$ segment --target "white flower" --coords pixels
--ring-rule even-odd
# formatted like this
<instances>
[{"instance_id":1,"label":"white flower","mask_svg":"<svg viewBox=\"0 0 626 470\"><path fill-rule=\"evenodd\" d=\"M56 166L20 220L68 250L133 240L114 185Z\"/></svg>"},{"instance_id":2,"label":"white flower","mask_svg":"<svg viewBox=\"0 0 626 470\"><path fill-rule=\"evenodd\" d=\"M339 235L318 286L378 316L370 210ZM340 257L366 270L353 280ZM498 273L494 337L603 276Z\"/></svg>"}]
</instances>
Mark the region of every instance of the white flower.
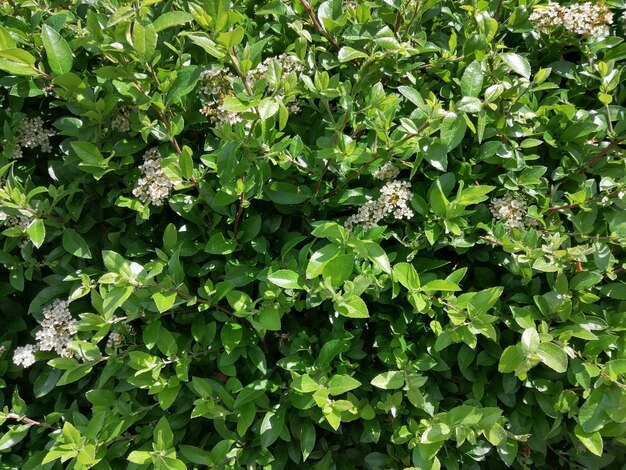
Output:
<instances>
[{"instance_id":1,"label":"white flower","mask_svg":"<svg viewBox=\"0 0 626 470\"><path fill-rule=\"evenodd\" d=\"M14 364L27 368L34 364L36 360L34 354L37 350L36 345L29 344L24 346L17 347L14 352L12 360Z\"/></svg>"},{"instance_id":2,"label":"white flower","mask_svg":"<svg viewBox=\"0 0 626 470\"><path fill-rule=\"evenodd\" d=\"M356 225L360 225L364 229L370 229L378 225L378 222L387 216L392 214L395 219L400 220L404 218L408 219L414 216L413 212L408 206L408 202L412 196L410 183L406 181L393 180L386 183L380 191L381 194L377 200L370 199L360 207L356 214L349 217L344 224L346 228L351 229Z\"/></svg>"},{"instance_id":3,"label":"white flower","mask_svg":"<svg viewBox=\"0 0 626 470\"><path fill-rule=\"evenodd\" d=\"M107 340L106 347L112 348L120 345L124 342L124 338L123 335L118 332L111 332Z\"/></svg>"},{"instance_id":4,"label":"white flower","mask_svg":"<svg viewBox=\"0 0 626 470\"><path fill-rule=\"evenodd\" d=\"M498 220L502 220L504 224L511 228L518 228L522 229L528 226L538 225L538 221L534 219L527 217L527 211L528 207L525 201L521 198L512 194L508 194L500 198L493 199L490 207L493 217Z\"/></svg>"},{"instance_id":5,"label":"white flower","mask_svg":"<svg viewBox=\"0 0 626 470\"><path fill-rule=\"evenodd\" d=\"M563 6L555 2L549 2L546 6L534 9L529 18L534 24L537 29L547 29L558 26L562 26L570 32L586 36L603 36L608 32L609 26L613 20L613 13L604 5L595 4L591 2L579 3Z\"/></svg>"},{"instance_id":6,"label":"white flower","mask_svg":"<svg viewBox=\"0 0 626 470\"><path fill-rule=\"evenodd\" d=\"M43 152L51 152L52 148L48 137L55 135L55 132L49 129L44 128L42 119L38 117L30 119L26 118L22 121L17 129L17 137L16 141L17 145L11 158L15 159L22 158L22 147L31 148L35 148L39 147Z\"/></svg>"},{"instance_id":7,"label":"white flower","mask_svg":"<svg viewBox=\"0 0 626 470\"><path fill-rule=\"evenodd\" d=\"M387 162L382 166L372 173L373 177L380 180L391 180L395 179L398 175L400 171L395 165L395 164L391 162Z\"/></svg>"},{"instance_id":8,"label":"white flower","mask_svg":"<svg viewBox=\"0 0 626 470\"><path fill-rule=\"evenodd\" d=\"M155 147L144 153L144 162L140 167L143 175L137 180L137 185L133 190L133 195L140 199L144 203L149 201L156 206L161 206L168 197L174 184L166 175L160 164L160 151Z\"/></svg>"},{"instance_id":9,"label":"white flower","mask_svg":"<svg viewBox=\"0 0 626 470\"><path fill-rule=\"evenodd\" d=\"M115 113L111 121L111 130L116 131L122 133L128 133L131 129L131 124L130 113L136 108L133 106L123 106Z\"/></svg>"},{"instance_id":10,"label":"white flower","mask_svg":"<svg viewBox=\"0 0 626 470\"><path fill-rule=\"evenodd\" d=\"M77 322L72 316L68 307L69 303L68 301L56 299L53 303L43 309L43 318L40 324L42 329L36 333L37 345L39 350L45 351L49 351L53 350L63 357L70 357L74 354L67 348L67 344L77 332Z\"/></svg>"}]
</instances>

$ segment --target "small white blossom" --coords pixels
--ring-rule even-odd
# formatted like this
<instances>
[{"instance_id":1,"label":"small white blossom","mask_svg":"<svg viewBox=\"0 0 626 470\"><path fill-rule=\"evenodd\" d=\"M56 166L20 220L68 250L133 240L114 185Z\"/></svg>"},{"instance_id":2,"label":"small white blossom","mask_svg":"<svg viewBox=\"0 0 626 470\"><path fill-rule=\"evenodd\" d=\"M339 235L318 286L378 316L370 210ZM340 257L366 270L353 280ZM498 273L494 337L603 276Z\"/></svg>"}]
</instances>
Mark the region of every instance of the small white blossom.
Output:
<instances>
[{"instance_id":1,"label":"small white blossom","mask_svg":"<svg viewBox=\"0 0 626 470\"><path fill-rule=\"evenodd\" d=\"M72 316L68 307L69 303L68 301L56 299L53 303L43 309L43 318L40 324L42 329L36 333L37 345L39 350L45 351L49 351L53 350L63 357L70 357L74 354L67 346L73 335L77 334L77 322Z\"/></svg>"},{"instance_id":2,"label":"small white blossom","mask_svg":"<svg viewBox=\"0 0 626 470\"><path fill-rule=\"evenodd\" d=\"M122 133L128 133L131 129L131 123L130 114L134 108L130 106L124 106L119 109L114 115L111 121L110 125L112 130Z\"/></svg>"},{"instance_id":3,"label":"small white blossom","mask_svg":"<svg viewBox=\"0 0 626 470\"><path fill-rule=\"evenodd\" d=\"M360 207L356 214L349 217L344 224L346 228L351 230L355 225L359 225L364 229L370 229L378 225L378 222L387 216L392 214L395 219L400 220L404 218L408 219L414 216L413 212L408 206L408 202L412 196L410 183L406 181L394 180L386 183L381 189L379 198L375 200L370 199Z\"/></svg>"},{"instance_id":4,"label":"small white blossom","mask_svg":"<svg viewBox=\"0 0 626 470\"><path fill-rule=\"evenodd\" d=\"M148 201L156 206L161 206L168 197L174 184L166 175L160 164L160 152L156 147L147 151L144 155L144 162L140 167L142 175L137 182L137 186L133 190L133 195L140 199L144 204Z\"/></svg>"},{"instance_id":5,"label":"small white blossom","mask_svg":"<svg viewBox=\"0 0 626 470\"><path fill-rule=\"evenodd\" d=\"M32 119L26 118L22 121L17 129L17 137L16 141L17 145L11 158L16 159L23 157L22 148L35 148L39 147L41 151L49 153L53 150L49 141L49 137L55 135L55 132L49 129L44 128L43 121L41 118L37 117Z\"/></svg>"},{"instance_id":6,"label":"small white blossom","mask_svg":"<svg viewBox=\"0 0 626 470\"><path fill-rule=\"evenodd\" d=\"M234 75L225 68L220 69L206 70L201 75L203 83L198 90L197 94L202 103L201 113L208 117L212 123L217 123L218 125L227 124L233 125L242 120L241 116L237 113L224 109L224 99L233 94L229 84L234 79Z\"/></svg>"},{"instance_id":7,"label":"small white blossom","mask_svg":"<svg viewBox=\"0 0 626 470\"><path fill-rule=\"evenodd\" d=\"M17 216L8 216L4 213L4 218L0 217L0 221L3 221L5 226L10 227L18 227L22 229L22 230L26 230L31 224L33 219L26 216L21 215Z\"/></svg>"},{"instance_id":8,"label":"small white blossom","mask_svg":"<svg viewBox=\"0 0 626 470\"><path fill-rule=\"evenodd\" d=\"M504 224L511 228L518 228L522 229L528 226L533 226L538 224L538 221L527 216L527 211L528 207L526 203L523 199L512 194L508 194L500 198L493 199L490 207L493 217L498 220L502 220Z\"/></svg>"},{"instance_id":9,"label":"small white blossom","mask_svg":"<svg viewBox=\"0 0 626 470\"><path fill-rule=\"evenodd\" d=\"M124 339L123 335L118 332L111 332L107 340L106 347L111 348L116 347L124 343Z\"/></svg>"},{"instance_id":10,"label":"small white blossom","mask_svg":"<svg viewBox=\"0 0 626 470\"><path fill-rule=\"evenodd\" d=\"M398 175L400 171L393 162L388 162L373 172L372 176L377 179L382 180L391 180L395 179Z\"/></svg>"},{"instance_id":11,"label":"small white blossom","mask_svg":"<svg viewBox=\"0 0 626 470\"><path fill-rule=\"evenodd\" d=\"M14 352L12 360L14 364L22 367L27 368L34 364L36 362L35 355L34 355L37 350L36 345L29 344L24 346L17 347Z\"/></svg>"},{"instance_id":12,"label":"small white blossom","mask_svg":"<svg viewBox=\"0 0 626 470\"><path fill-rule=\"evenodd\" d=\"M569 32L586 36L603 36L608 32L609 26L613 21L613 14L606 5L595 4L591 2L578 3L565 6L555 2L549 2L547 5L534 9L529 18L534 24L537 29L547 29L558 26L562 26Z\"/></svg>"}]
</instances>

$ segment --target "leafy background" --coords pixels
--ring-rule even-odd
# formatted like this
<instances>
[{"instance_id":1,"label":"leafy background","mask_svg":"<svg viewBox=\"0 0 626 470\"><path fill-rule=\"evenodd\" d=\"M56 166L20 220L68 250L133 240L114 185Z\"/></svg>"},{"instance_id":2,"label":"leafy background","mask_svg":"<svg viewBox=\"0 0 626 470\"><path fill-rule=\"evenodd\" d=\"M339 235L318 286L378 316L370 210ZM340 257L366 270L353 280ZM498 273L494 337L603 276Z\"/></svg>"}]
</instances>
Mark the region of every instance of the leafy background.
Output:
<instances>
[{"instance_id":1,"label":"leafy background","mask_svg":"<svg viewBox=\"0 0 626 470\"><path fill-rule=\"evenodd\" d=\"M86 2L1 2L0 55L3 135L1 209L6 216L25 217L24 226L6 226L2 232L0 398L2 468L28 469L354 468L621 468L626 440L625 264L626 228L623 140L626 136L623 1L606 1L615 17L607 37L573 35L562 29L539 32L529 20L536 1L381 1L351 2L155 1L121 2L97 0ZM78 326L71 359L41 350L34 366L25 369L12 363L14 348L32 343L44 307L56 299L68 299ZM410 220L387 219L377 228L347 230L343 223L384 186L373 174L389 161L401 170L398 179L411 182ZM176 186L161 207L133 196L145 151L157 147L164 173ZM216 120L202 114L204 70L223 70L226 77ZM524 200L528 220L519 228L493 217L489 202L509 194ZM41 118L52 150L22 147L23 157L15 160L24 121ZM289 73L284 52L300 67ZM114 332L121 340L106 345Z\"/></svg>"}]
</instances>

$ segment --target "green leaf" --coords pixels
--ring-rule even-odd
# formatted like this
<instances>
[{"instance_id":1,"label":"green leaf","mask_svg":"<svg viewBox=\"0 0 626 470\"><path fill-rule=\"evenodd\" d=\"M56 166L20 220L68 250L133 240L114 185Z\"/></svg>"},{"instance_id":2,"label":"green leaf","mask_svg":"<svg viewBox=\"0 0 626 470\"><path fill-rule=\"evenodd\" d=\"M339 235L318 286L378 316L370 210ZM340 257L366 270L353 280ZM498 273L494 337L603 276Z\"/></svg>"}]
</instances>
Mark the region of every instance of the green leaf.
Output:
<instances>
[{"instance_id":1,"label":"green leaf","mask_svg":"<svg viewBox=\"0 0 626 470\"><path fill-rule=\"evenodd\" d=\"M515 371L525 361L526 355L520 345L513 345L506 348L501 355L498 367L498 371L502 373L510 373Z\"/></svg>"},{"instance_id":2,"label":"green leaf","mask_svg":"<svg viewBox=\"0 0 626 470\"><path fill-rule=\"evenodd\" d=\"M410 291L417 291L420 287L420 282L418 274L414 266L411 264L403 262L404 263L399 263L394 266L393 271L394 279L401 284Z\"/></svg>"},{"instance_id":3,"label":"green leaf","mask_svg":"<svg viewBox=\"0 0 626 470\"><path fill-rule=\"evenodd\" d=\"M540 338L538 333L535 328L528 328L523 332L521 340L521 344L523 352L527 355L534 354L536 353L539 347L540 343Z\"/></svg>"},{"instance_id":4,"label":"green leaf","mask_svg":"<svg viewBox=\"0 0 626 470\"><path fill-rule=\"evenodd\" d=\"M342 394L354 389L358 388L361 384L361 382L348 375L342 374L336 374L331 377L327 384L329 391L330 395L334 396Z\"/></svg>"},{"instance_id":5,"label":"green leaf","mask_svg":"<svg viewBox=\"0 0 626 470\"><path fill-rule=\"evenodd\" d=\"M66 228L63 232L62 239L62 244L64 248L67 252L72 254L77 257L91 259L92 256L89 247L83 237L79 234L74 229L70 229Z\"/></svg>"},{"instance_id":6,"label":"green leaf","mask_svg":"<svg viewBox=\"0 0 626 470\"><path fill-rule=\"evenodd\" d=\"M458 285L450 281L441 279L436 279L429 282L422 286L422 290L429 291L433 291L454 292L462 290Z\"/></svg>"},{"instance_id":7,"label":"green leaf","mask_svg":"<svg viewBox=\"0 0 626 470\"><path fill-rule=\"evenodd\" d=\"M85 141L75 141L70 143L71 147L79 158L85 165L97 167L101 167L104 165L105 161L102 155L97 147L93 144L89 142Z\"/></svg>"},{"instance_id":8,"label":"green leaf","mask_svg":"<svg viewBox=\"0 0 626 470\"><path fill-rule=\"evenodd\" d=\"M589 433L585 432L581 426L578 424L574 427L574 432L576 436L580 441L589 451L598 456L602 456L603 450L603 441L600 432L593 432Z\"/></svg>"},{"instance_id":9,"label":"green leaf","mask_svg":"<svg viewBox=\"0 0 626 470\"><path fill-rule=\"evenodd\" d=\"M229 322L224 325L221 330L220 334L220 338L225 350L228 355L238 346L241 341L243 337L243 329L241 325L233 322Z\"/></svg>"},{"instance_id":10,"label":"green leaf","mask_svg":"<svg viewBox=\"0 0 626 470\"><path fill-rule=\"evenodd\" d=\"M156 292L151 296L154 301L159 313L163 313L171 309L176 299L177 294L175 292L164 291L160 292Z\"/></svg>"},{"instance_id":11,"label":"green leaf","mask_svg":"<svg viewBox=\"0 0 626 470\"><path fill-rule=\"evenodd\" d=\"M41 219L35 219L26 229L26 233L36 248L38 248L44 243L46 231L44 221Z\"/></svg>"},{"instance_id":12,"label":"green leaf","mask_svg":"<svg viewBox=\"0 0 626 470\"><path fill-rule=\"evenodd\" d=\"M388 371L377 375L377 376L372 379L370 383L375 387L387 390L399 389L403 387L405 382L404 375L401 371Z\"/></svg>"},{"instance_id":13,"label":"green leaf","mask_svg":"<svg viewBox=\"0 0 626 470\"><path fill-rule=\"evenodd\" d=\"M354 255L351 254L337 255L324 265L322 272L323 277L335 288L341 287L346 280L350 279L354 268Z\"/></svg>"},{"instance_id":14,"label":"green leaf","mask_svg":"<svg viewBox=\"0 0 626 470\"><path fill-rule=\"evenodd\" d=\"M166 417L162 416L157 423L154 429L153 433L153 437L156 445L159 450L164 450L172 447L174 441L174 437L169 423Z\"/></svg>"},{"instance_id":15,"label":"green leaf","mask_svg":"<svg viewBox=\"0 0 626 470\"><path fill-rule=\"evenodd\" d=\"M46 24L44 24L42 28L42 33L41 37L46 53L48 63L52 71L57 74L63 74L71 71L73 62L72 52L69 46L63 37L55 30Z\"/></svg>"},{"instance_id":16,"label":"green leaf","mask_svg":"<svg viewBox=\"0 0 626 470\"><path fill-rule=\"evenodd\" d=\"M626 284L624 283L614 282L616 283L610 283L602 286L600 289L601 294L608 296L610 298L620 300L626 300Z\"/></svg>"},{"instance_id":17,"label":"green leaf","mask_svg":"<svg viewBox=\"0 0 626 470\"><path fill-rule=\"evenodd\" d=\"M335 308L337 312L343 316L350 318L369 318L369 314L367 306L363 300L359 296L351 295L350 297L344 298L340 301L335 303Z\"/></svg>"},{"instance_id":18,"label":"green leaf","mask_svg":"<svg viewBox=\"0 0 626 470\"><path fill-rule=\"evenodd\" d=\"M300 448L302 453L302 457L303 461L306 461L313 450L315 446L316 438L316 432L315 427L311 421L312 420L304 419L301 426L300 431Z\"/></svg>"},{"instance_id":19,"label":"green leaf","mask_svg":"<svg viewBox=\"0 0 626 470\"><path fill-rule=\"evenodd\" d=\"M234 240L230 239L227 240L222 232L219 232L211 237L207 243L205 248L205 252L212 254L226 255L234 252L236 248L236 243Z\"/></svg>"},{"instance_id":20,"label":"green leaf","mask_svg":"<svg viewBox=\"0 0 626 470\"><path fill-rule=\"evenodd\" d=\"M259 397L264 394L268 387L269 382L266 380L258 380L249 384L243 389L238 394L233 406L236 410L247 403L255 401Z\"/></svg>"},{"instance_id":21,"label":"green leaf","mask_svg":"<svg viewBox=\"0 0 626 470\"><path fill-rule=\"evenodd\" d=\"M447 146L442 143L436 140L432 145L428 146L424 158L435 168L440 171L447 171L448 163L448 151Z\"/></svg>"},{"instance_id":22,"label":"green leaf","mask_svg":"<svg viewBox=\"0 0 626 470\"><path fill-rule=\"evenodd\" d=\"M258 106L259 119L260 118L262 122L268 119L278 112L279 108L279 104L274 98L268 97L262 100Z\"/></svg>"},{"instance_id":23,"label":"green leaf","mask_svg":"<svg viewBox=\"0 0 626 470\"><path fill-rule=\"evenodd\" d=\"M227 56L224 50L213 41L206 36L201 34L191 34L187 36L194 44L199 46L203 49L210 55L218 59L223 59Z\"/></svg>"},{"instance_id":24,"label":"green leaf","mask_svg":"<svg viewBox=\"0 0 626 470\"><path fill-rule=\"evenodd\" d=\"M291 183L279 182L273 182L264 187L265 195L273 202L278 204L287 205L299 204L309 199L311 192L310 188L306 186L297 186Z\"/></svg>"},{"instance_id":25,"label":"green leaf","mask_svg":"<svg viewBox=\"0 0 626 470\"><path fill-rule=\"evenodd\" d=\"M182 25L189 22L193 20L193 16L189 13L180 11L171 11L163 14L154 20L153 25L155 32L159 32L168 28Z\"/></svg>"},{"instance_id":26,"label":"green leaf","mask_svg":"<svg viewBox=\"0 0 626 470\"><path fill-rule=\"evenodd\" d=\"M338 55L339 61L343 63L351 61L355 59L362 58L367 58L368 56L367 54L361 51L358 51L350 47L344 46L339 51Z\"/></svg>"},{"instance_id":27,"label":"green leaf","mask_svg":"<svg viewBox=\"0 0 626 470\"><path fill-rule=\"evenodd\" d=\"M570 284L571 289L577 291L584 291L597 284L604 278L601 274L593 272L582 272L578 273L571 279Z\"/></svg>"},{"instance_id":28,"label":"green leaf","mask_svg":"<svg viewBox=\"0 0 626 470\"><path fill-rule=\"evenodd\" d=\"M487 194L492 191L496 188L495 186L481 185L476 186L471 186L462 190L456 200L460 204L464 206L470 205L477 204L484 201L488 199Z\"/></svg>"},{"instance_id":29,"label":"green leaf","mask_svg":"<svg viewBox=\"0 0 626 470\"><path fill-rule=\"evenodd\" d=\"M4 433L0 439L0 452L8 449L22 441L26 436L31 426L27 425L13 425L15 426L10 426L8 431Z\"/></svg>"},{"instance_id":30,"label":"green leaf","mask_svg":"<svg viewBox=\"0 0 626 470\"><path fill-rule=\"evenodd\" d=\"M241 26L237 26L231 31L225 32L218 35L216 39L217 43L227 48L231 48L240 44L244 36L245 31Z\"/></svg>"},{"instance_id":31,"label":"green leaf","mask_svg":"<svg viewBox=\"0 0 626 470\"><path fill-rule=\"evenodd\" d=\"M40 73L34 66L36 59L33 55L26 51L18 48L8 48L0 51L0 70L4 70L10 74L17 75L33 76L40 75Z\"/></svg>"},{"instance_id":32,"label":"green leaf","mask_svg":"<svg viewBox=\"0 0 626 470\"><path fill-rule=\"evenodd\" d=\"M114 287L109 290L104 296L102 306L103 314L106 318L110 318L114 314L115 310L121 306L130 296L133 292L133 286L124 286L122 287Z\"/></svg>"},{"instance_id":33,"label":"green leaf","mask_svg":"<svg viewBox=\"0 0 626 470\"><path fill-rule=\"evenodd\" d=\"M391 275L392 271L390 263L386 252L379 244L369 240L356 240L353 242L361 256L366 257L387 274Z\"/></svg>"},{"instance_id":34,"label":"green leaf","mask_svg":"<svg viewBox=\"0 0 626 470\"><path fill-rule=\"evenodd\" d=\"M295 272L287 269L283 269L274 272L267 277L268 281L280 287L287 289L302 289L303 287L299 279L299 275Z\"/></svg>"},{"instance_id":35,"label":"green leaf","mask_svg":"<svg viewBox=\"0 0 626 470\"><path fill-rule=\"evenodd\" d=\"M537 354L543 363L557 372L562 373L566 372L567 370L568 359L566 354L562 348L553 343L542 343L539 347Z\"/></svg>"},{"instance_id":36,"label":"green leaf","mask_svg":"<svg viewBox=\"0 0 626 470\"><path fill-rule=\"evenodd\" d=\"M502 59L514 72L527 79L530 79L531 73L531 68L530 64L527 59L518 54L514 53L504 53L499 55Z\"/></svg>"},{"instance_id":37,"label":"green leaf","mask_svg":"<svg viewBox=\"0 0 626 470\"><path fill-rule=\"evenodd\" d=\"M466 68L461 79L461 91L464 96L473 97L478 97L482 88L484 76L482 70L481 63L477 61L472 61Z\"/></svg>"},{"instance_id":38,"label":"green leaf","mask_svg":"<svg viewBox=\"0 0 626 470\"><path fill-rule=\"evenodd\" d=\"M211 467L216 465L212 460L211 453L205 450L195 446L187 445L183 444L178 446L178 448L183 457L193 463L199 465L203 465Z\"/></svg>"},{"instance_id":39,"label":"green leaf","mask_svg":"<svg viewBox=\"0 0 626 470\"><path fill-rule=\"evenodd\" d=\"M199 66L189 66L177 71L176 77L170 87L167 93L167 102L174 102L189 94L195 87L200 78L202 70Z\"/></svg>"},{"instance_id":40,"label":"green leaf","mask_svg":"<svg viewBox=\"0 0 626 470\"><path fill-rule=\"evenodd\" d=\"M148 63L152 58L156 50L156 46L158 37L157 33L154 27L151 23L146 24L145 26L139 23L135 23L133 29L132 37L134 49L138 59L143 62Z\"/></svg>"},{"instance_id":41,"label":"green leaf","mask_svg":"<svg viewBox=\"0 0 626 470\"><path fill-rule=\"evenodd\" d=\"M446 146L447 152L449 152L460 144L465 134L467 126L465 119L462 115L452 112L448 112L441 123L440 132L440 136L442 143Z\"/></svg>"},{"instance_id":42,"label":"green leaf","mask_svg":"<svg viewBox=\"0 0 626 470\"><path fill-rule=\"evenodd\" d=\"M326 369L331 363L334 358L339 354L346 351L349 347L349 342L342 339L332 339L332 340L325 342L320 350L319 354L316 360L317 366L322 369Z\"/></svg>"},{"instance_id":43,"label":"green leaf","mask_svg":"<svg viewBox=\"0 0 626 470\"><path fill-rule=\"evenodd\" d=\"M268 411L263 418L260 429L261 447L267 448L275 442L282 432L285 424L284 413L281 411L276 412L272 411Z\"/></svg>"},{"instance_id":44,"label":"green leaf","mask_svg":"<svg viewBox=\"0 0 626 470\"><path fill-rule=\"evenodd\" d=\"M272 306L268 306L261 309L258 314L256 318L257 320L264 329L271 331L279 331L281 328L281 318L280 314L278 310Z\"/></svg>"}]
</instances>

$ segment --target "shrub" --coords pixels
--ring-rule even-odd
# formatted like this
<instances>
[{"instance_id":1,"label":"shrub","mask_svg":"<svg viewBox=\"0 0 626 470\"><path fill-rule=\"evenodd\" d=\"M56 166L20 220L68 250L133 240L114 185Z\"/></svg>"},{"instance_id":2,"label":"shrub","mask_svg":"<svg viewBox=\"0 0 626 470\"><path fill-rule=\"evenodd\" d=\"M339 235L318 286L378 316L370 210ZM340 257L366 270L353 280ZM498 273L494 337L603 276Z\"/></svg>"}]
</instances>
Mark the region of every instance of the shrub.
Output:
<instances>
[{"instance_id":1,"label":"shrub","mask_svg":"<svg viewBox=\"0 0 626 470\"><path fill-rule=\"evenodd\" d=\"M622 1L564 5L517 1L271 1L264 5L251 1L204 0L51 2L37 0L1 3L0 84L3 93L0 210L2 232L0 398L0 463L7 469L371 468L618 468L625 463L626 423L626 278L626 162L621 145L626 135Z\"/></svg>"}]
</instances>

